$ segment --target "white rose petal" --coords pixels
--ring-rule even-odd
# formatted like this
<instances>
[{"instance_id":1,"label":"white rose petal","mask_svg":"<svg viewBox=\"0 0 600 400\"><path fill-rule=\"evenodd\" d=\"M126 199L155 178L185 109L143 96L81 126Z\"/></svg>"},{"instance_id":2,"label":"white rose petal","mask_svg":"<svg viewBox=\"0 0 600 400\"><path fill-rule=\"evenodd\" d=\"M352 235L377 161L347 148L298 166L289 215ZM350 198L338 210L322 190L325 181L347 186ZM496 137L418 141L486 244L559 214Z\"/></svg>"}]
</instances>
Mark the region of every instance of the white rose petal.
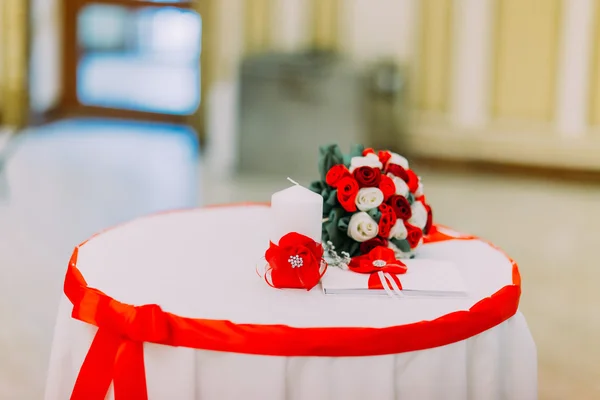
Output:
<instances>
[{"instance_id":1,"label":"white rose petal","mask_svg":"<svg viewBox=\"0 0 600 400\"><path fill-rule=\"evenodd\" d=\"M350 220L348 228L348 236L355 240L359 242L363 242L375 238L378 234L378 224L365 212L360 212L353 214Z\"/></svg>"},{"instance_id":2,"label":"white rose petal","mask_svg":"<svg viewBox=\"0 0 600 400\"><path fill-rule=\"evenodd\" d=\"M365 166L381 169L384 167L376 154L370 153L365 156L361 157L352 157L351 162L349 169L350 173L351 173L357 168Z\"/></svg>"},{"instance_id":3,"label":"white rose petal","mask_svg":"<svg viewBox=\"0 0 600 400\"><path fill-rule=\"evenodd\" d=\"M406 239L408 233L403 221L401 219L397 219L397 220L395 224L390 231L390 238L392 238L400 240Z\"/></svg>"},{"instance_id":4,"label":"white rose petal","mask_svg":"<svg viewBox=\"0 0 600 400\"><path fill-rule=\"evenodd\" d=\"M394 182L395 186L396 189L395 194L400 195L404 197L408 196L409 192L409 188L406 182L402 179L390 173L388 175L392 180Z\"/></svg>"},{"instance_id":5,"label":"white rose petal","mask_svg":"<svg viewBox=\"0 0 600 400\"><path fill-rule=\"evenodd\" d=\"M357 208L361 211L367 211L377 207L383 202L384 198L383 192L380 189L372 187L367 187L359 190L355 201Z\"/></svg>"},{"instance_id":6,"label":"white rose petal","mask_svg":"<svg viewBox=\"0 0 600 400\"><path fill-rule=\"evenodd\" d=\"M415 192L415 197L419 197L423 195L424 191L423 183L422 183L420 178L419 177L419 182L417 190Z\"/></svg>"},{"instance_id":7,"label":"white rose petal","mask_svg":"<svg viewBox=\"0 0 600 400\"><path fill-rule=\"evenodd\" d=\"M412 204L411 209L412 213L411 217L408 221L410 224L419 228L422 229L424 228L427 222L427 218L428 214L427 210L421 201L416 201Z\"/></svg>"},{"instance_id":8,"label":"white rose petal","mask_svg":"<svg viewBox=\"0 0 600 400\"><path fill-rule=\"evenodd\" d=\"M404 157L396 153L390 152L391 156L387 163L389 163L398 165L404 168L405 169L409 169L409 165L408 160Z\"/></svg>"}]
</instances>

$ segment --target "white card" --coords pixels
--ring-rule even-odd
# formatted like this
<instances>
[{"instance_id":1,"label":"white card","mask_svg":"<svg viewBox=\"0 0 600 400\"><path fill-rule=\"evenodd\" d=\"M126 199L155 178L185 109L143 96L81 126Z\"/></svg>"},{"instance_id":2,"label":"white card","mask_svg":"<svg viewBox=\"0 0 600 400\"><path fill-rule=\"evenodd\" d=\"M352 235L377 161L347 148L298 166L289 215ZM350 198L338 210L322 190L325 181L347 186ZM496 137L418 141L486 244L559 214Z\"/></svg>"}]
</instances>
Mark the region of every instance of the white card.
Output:
<instances>
[{"instance_id":1,"label":"white card","mask_svg":"<svg viewBox=\"0 0 600 400\"><path fill-rule=\"evenodd\" d=\"M401 260L408 268L407 273L397 275L402 287L402 294L421 296L462 297L467 295L467 290L464 280L455 264L451 262L424 259ZM370 275L355 272L334 267L329 267L321 282L324 294L353 294L376 295L385 295L386 291L382 289L369 289L368 284Z\"/></svg>"}]
</instances>

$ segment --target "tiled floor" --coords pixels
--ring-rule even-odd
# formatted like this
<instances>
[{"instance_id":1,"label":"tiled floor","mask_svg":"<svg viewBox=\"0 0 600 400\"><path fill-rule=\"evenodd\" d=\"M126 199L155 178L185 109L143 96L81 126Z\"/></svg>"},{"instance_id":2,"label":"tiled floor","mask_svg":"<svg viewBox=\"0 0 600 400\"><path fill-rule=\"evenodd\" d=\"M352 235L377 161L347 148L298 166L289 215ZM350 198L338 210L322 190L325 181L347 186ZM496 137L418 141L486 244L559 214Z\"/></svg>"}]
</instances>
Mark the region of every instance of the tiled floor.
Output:
<instances>
[{"instance_id":1,"label":"tiled floor","mask_svg":"<svg viewBox=\"0 0 600 400\"><path fill-rule=\"evenodd\" d=\"M204 169L201 182L196 174L196 150L189 133L172 127L154 126L102 125L72 121L38 131L35 136L24 136L8 166L10 197L0 205L0 400L41 399L54 318L66 261L73 246L92 232L125 219L165 208L189 206L201 200L203 204L248 201L268 201L271 193L287 186L286 176L243 176L232 179L219 177ZM570 184L501 176L461 174L427 169L420 169L437 220L462 231L477 234L498 244L519 262L523 279L522 307L538 346L540 399L600 399L600 346L596 346L600 333L600 292L596 287L600 274L595 256L598 239L594 232L600 224L600 185ZM302 183L307 183L311 177L294 176L293 170L291 176Z\"/></svg>"}]
</instances>

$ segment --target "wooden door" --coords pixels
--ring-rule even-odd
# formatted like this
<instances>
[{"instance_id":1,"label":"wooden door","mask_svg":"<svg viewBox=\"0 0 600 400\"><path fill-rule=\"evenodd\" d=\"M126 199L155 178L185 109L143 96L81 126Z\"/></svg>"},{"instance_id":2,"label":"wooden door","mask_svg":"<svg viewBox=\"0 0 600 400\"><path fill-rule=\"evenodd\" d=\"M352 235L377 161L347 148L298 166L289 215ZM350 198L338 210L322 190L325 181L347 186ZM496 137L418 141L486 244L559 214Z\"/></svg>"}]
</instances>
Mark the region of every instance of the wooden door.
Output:
<instances>
[{"instance_id":1,"label":"wooden door","mask_svg":"<svg viewBox=\"0 0 600 400\"><path fill-rule=\"evenodd\" d=\"M180 123L188 121L198 110L200 102L200 61L202 21L200 15L194 10L194 1L184 0L64 0L64 21L63 80L64 88L60 114L103 116L152 120Z\"/></svg>"}]
</instances>

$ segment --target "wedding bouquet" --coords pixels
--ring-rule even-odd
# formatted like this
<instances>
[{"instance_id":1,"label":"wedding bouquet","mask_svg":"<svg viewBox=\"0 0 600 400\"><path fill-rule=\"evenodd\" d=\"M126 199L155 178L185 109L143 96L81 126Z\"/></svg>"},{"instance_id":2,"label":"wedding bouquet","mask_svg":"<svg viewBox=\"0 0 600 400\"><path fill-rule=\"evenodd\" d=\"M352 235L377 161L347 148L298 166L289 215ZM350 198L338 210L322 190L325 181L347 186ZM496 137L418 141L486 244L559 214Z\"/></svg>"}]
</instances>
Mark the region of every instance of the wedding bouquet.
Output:
<instances>
[{"instance_id":1,"label":"wedding bouquet","mask_svg":"<svg viewBox=\"0 0 600 400\"><path fill-rule=\"evenodd\" d=\"M338 145L328 145L320 148L319 170L321 179L312 183L310 189L322 195L324 201L323 212L323 242L327 251L354 257L367 254L376 247L385 247L393 249L397 258L410 258L422 242L423 236L427 234L432 224L432 212L430 206L426 203L421 180L409 167L407 159L398 154L388 151L376 151L358 145L348 154L342 154Z\"/></svg>"}]
</instances>

